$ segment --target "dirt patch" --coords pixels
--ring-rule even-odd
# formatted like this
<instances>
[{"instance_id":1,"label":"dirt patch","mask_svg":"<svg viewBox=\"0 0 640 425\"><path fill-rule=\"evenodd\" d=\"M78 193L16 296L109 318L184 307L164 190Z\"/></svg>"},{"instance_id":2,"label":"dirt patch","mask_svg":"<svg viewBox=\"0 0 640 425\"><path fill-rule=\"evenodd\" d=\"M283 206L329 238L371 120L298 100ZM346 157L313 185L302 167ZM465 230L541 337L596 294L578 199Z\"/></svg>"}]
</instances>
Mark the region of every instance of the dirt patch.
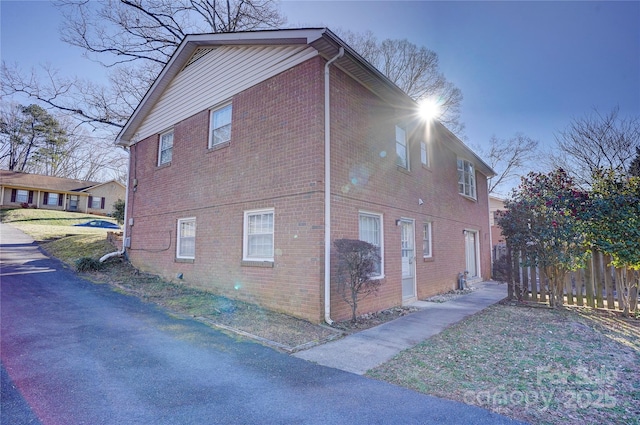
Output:
<instances>
[{"instance_id":1,"label":"dirt patch","mask_svg":"<svg viewBox=\"0 0 640 425\"><path fill-rule=\"evenodd\" d=\"M333 323L332 327L343 331L347 333L353 333L361 331L410 314L419 310L413 307L402 306L383 310L377 312L369 313L358 316L356 321L347 320Z\"/></svg>"},{"instance_id":2,"label":"dirt patch","mask_svg":"<svg viewBox=\"0 0 640 425\"><path fill-rule=\"evenodd\" d=\"M470 293L478 289L474 287L470 287L460 290L452 290L446 293L441 294L430 297L424 300L425 301L430 302L441 303L449 301L459 297Z\"/></svg>"}]
</instances>

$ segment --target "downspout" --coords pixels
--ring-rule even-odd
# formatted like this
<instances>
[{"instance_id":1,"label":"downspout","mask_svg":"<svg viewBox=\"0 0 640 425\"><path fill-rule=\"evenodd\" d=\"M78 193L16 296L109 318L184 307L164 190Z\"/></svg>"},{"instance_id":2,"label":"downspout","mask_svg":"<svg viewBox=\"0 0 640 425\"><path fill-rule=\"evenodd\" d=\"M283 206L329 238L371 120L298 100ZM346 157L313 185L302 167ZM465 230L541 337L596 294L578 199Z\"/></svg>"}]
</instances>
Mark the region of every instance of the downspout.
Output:
<instances>
[{"instance_id":1,"label":"downspout","mask_svg":"<svg viewBox=\"0 0 640 425\"><path fill-rule=\"evenodd\" d=\"M325 224L324 233L325 234L324 243L324 319L327 324L331 325L333 321L330 317L331 304L330 293L331 264L330 260L331 246L331 169L330 162L331 160L330 151L331 137L330 132L331 128L330 121L330 72L329 68L331 64L344 55L344 48L340 47L338 54L325 64L324 73L324 104L325 122L324 131L325 187L325 206L324 210L325 214L324 219Z\"/></svg>"},{"instance_id":2,"label":"downspout","mask_svg":"<svg viewBox=\"0 0 640 425\"><path fill-rule=\"evenodd\" d=\"M106 254L99 259L99 262L102 263L110 258L117 257L124 255L126 248L127 226L128 205L129 189L130 184L129 183L131 163L131 152L129 149L129 164L127 170L127 183L125 189L125 194L124 217L123 230L122 249L118 251L113 252Z\"/></svg>"}]
</instances>

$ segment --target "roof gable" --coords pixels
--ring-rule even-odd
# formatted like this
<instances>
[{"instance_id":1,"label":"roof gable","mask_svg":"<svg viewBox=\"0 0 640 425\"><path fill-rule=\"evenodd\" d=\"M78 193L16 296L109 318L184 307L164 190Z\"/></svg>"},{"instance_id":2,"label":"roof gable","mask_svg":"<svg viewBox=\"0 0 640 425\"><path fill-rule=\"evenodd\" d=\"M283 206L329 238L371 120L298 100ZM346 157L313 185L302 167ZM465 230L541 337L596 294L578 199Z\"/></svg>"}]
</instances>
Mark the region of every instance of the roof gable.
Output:
<instances>
[{"instance_id":1,"label":"roof gable","mask_svg":"<svg viewBox=\"0 0 640 425\"><path fill-rule=\"evenodd\" d=\"M309 28L305 29L273 30L229 33L187 35L173 55L119 134L116 142L126 147L151 135L167 129L179 121L228 99L233 95L249 87L260 79L249 80L227 87L223 77L236 74L241 69L246 75L250 74L249 68L266 66L258 58L269 61L269 53L276 65L260 77L265 79L317 55L327 59L334 58L342 47L345 54L333 63L339 68L392 106L410 111L417 111L417 103L337 36L327 28ZM450 149L459 154L473 159L478 170L488 177L495 175L495 171L441 123L436 123L442 128ZM162 119L162 113L151 116L155 112L174 110L177 106L179 113L172 115L173 120ZM183 98L183 104L175 102L180 99L179 91L185 87L188 81L191 88ZM209 75L195 85L189 80L205 74ZM211 99L211 87L215 87L216 93ZM225 61L230 59L234 59L230 65ZM233 63L242 65L233 69Z\"/></svg>"},{"instance_id":2,"label":"roof gable","mask_svg":"<svg viewBox=\"0 0 640 425\"><path fill-rule=\"evenodd\" d=\"M146 112L140 121L132 141L140 140L169 128L176 123L228 100L237 94L253 86L317 55L317 51L305 44L299 45L229 45L213 47L198 48L164 89L154 97L154 103L145 107Z\"/></svg>"},{"instance_id":3,"label":"roof gable","mask_svg":"<svg viewBox=\"0 0 640 425\"><path fill-rule=\"evenodd\" d=\"M326 59L336 56L342 46L346 54L336 61L335 65L378 95L390 102L408 107L415 107L415 103L395 85L334 34L326 28L313 28L301 29L190 35L186 36L117 137L117 143L125 146L133 144L145 137L167 128L176 122L167 123L148 119L151 113L172 103L170 93L180 82L199 74L204 64L208 64L210 71L217 72L212 65L217 55L234 52L238 55L229 54L232 60L241 60L240 52L259 51L270 53L277 52L271 71L265 73L274 75L314 56L319 55ZM235 70L240 69L246 74L252 66L264 67L265 63L256 61L240 62L242 67L229 70L229 65L218 58L215 68L220 67L227 69L227 77L234 76ZM223 83L215 87L226 91L227 98L239 91L242 84L229 87L224 85L230 81L217 80ZM215 100L201 103L198 112L215 105ZM294 59L294 53L305 52ZM191 95L197 94L198 90L190 90ZM249 88L246 80L243 89ZM250 55L244 55L245 59L251 59ZM153 133L149 133L149 127L153 127ZM225 97L220 93L216 99ZM281 55L288 50L290 54ZM270 60L264 55L263 60Z\"/></svg>"}]
</instances>

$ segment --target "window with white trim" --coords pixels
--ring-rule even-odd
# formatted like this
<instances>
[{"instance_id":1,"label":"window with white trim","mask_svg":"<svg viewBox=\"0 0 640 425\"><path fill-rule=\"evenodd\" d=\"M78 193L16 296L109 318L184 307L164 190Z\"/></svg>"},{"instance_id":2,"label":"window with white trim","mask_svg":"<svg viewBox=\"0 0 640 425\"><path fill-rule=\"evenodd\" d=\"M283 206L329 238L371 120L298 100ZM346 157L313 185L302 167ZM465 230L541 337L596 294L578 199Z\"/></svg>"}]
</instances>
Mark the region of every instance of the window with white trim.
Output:
<instances>
[{"instance_id":1,"label":"window with white trim","mask_svg":"<svg viewBox=\"0 0 640 425\"><path fill-rule=\"evenodd\" d=\"M196 225L196 218L184 218L178 220L177 227L177 248L176 257L180 259L195 259L195 247Z\"/></svg>"},{"instance_id":2,"label":"window with white trim","mask_svg":"<svg viewBox=\"0 0 640 425\"><path fill-rule=\"evenodd\" d=\"M423 224L423 258L432 258L432 222L428 222Z\"/></svg>"},{"instance_id":3,"label":"window with white trim","mask_svg":"<svg viewBox=\"0 0 640 425\"><path fill-rule=\"evenodd\" d=\"M475 199L476 199L476 192L475 169L474 165L469 161L462 159L458 159L457 162L458 182L459 190L459 194Z\"/></svg>"},{"instance_id":4,"label":"window with white trim","mask_svg":"<svg viewBox=\"0 0 640 425\"><path fill-rule=\"evenodd\" d=\"M395 129L396 151L397 155L396 164L404 168L408 169L408 153L406 135L406 131L401 127L396 125Z\"/></svg>"},{"instance_id":5,"label":"window with white trim","mask_svg":"<svg viewBox=\"0 0 640 425\"><path fill-rule=\"evenodd\" d=\"M224 143L230 142L231 138L232 103L210 112L210 129L209 148L211 148Z\"/></svg>"},{"instance_id":6,"label":"window with white trim","mask_svg":"<svg viewBox=\"0 0 640 425\"><path fill-rule=\"evenodd\" d=\"M57 193L49 193L48 196L46 205L58 205L59 201L59 194Z\"/></svg>"},{"instance_id":7,"label":"window with white trim","mask_svg":"<svg viewBox=\"0 0 640 425\"><path fill-rule=\"evenodd\" d=\"M244 216L243 260L248 261L273 261L274 257L274 209L266 209L262 210L245 211Z\"/></svg>"},{"instance_id":8,"label":"window with white trim","mask_svg":"<svg viewBox=\"0 0 640 425\"><path fill-rule=\"evenodd\" d=\"M384 276L383 242L382 225L382 216L378 214L360 212L359 215L359 240L367 242L377 247L378 249L379 261L376 265L376 273L372 276L380 278Z\"/></svg>"},{"instance_id":9,"label":"window with white trim","mask_svg":"<svg viewBox=\"0 0 640 425\"><path fill-rule=\"evenodd\" d=\"M27 203L28 201L28 191L26 190L17 190L16 195L16 202L21 203Z\"/></svg>"},{"instance_id":10,"label":"window with white trim","mask_svg":"<svg viewBox=\"0 0 640 425\"><path fill-rule=\"evenodd\" d=\"M421 142L421 163L426 166L428 166L428 159L429 161L428 155L427 146L426 142Z\"/></svg>"},{"instance_id":11,"label":"window with white trim","mask_svg":"<svg viewBox=\"0 0 640 425\"><path fill-rule=\"evenodd\" d=\"M158 158L158 166L169 163L172 161L173 142L174 136L174 131L170 130L160 135L159 143Z\"/></svg>"}]
</instances>

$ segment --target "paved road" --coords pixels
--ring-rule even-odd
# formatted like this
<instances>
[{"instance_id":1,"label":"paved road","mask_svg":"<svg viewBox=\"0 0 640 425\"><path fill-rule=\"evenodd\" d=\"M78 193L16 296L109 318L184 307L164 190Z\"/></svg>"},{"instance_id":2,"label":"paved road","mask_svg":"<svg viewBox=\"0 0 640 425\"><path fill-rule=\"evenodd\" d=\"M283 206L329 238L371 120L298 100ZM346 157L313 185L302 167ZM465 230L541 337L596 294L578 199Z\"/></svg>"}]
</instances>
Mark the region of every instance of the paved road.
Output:
<instances>
[{"instance_id":1,"label":"paved road","mask_svg":"<svg viewBox=\"0 0 640 425\"><path fill-rule=\"evenodd\" d=\"M2 400L0 423L5 424L286 424L436 424L494 424L514 422L485 410L435 398L349 373L317 365L244 340L235 339L197 322L172 317L154 306L79 278L56 261L46 258L28 238L9 226L1 224L0 269Z\"/></svg>"}]
</instances>

